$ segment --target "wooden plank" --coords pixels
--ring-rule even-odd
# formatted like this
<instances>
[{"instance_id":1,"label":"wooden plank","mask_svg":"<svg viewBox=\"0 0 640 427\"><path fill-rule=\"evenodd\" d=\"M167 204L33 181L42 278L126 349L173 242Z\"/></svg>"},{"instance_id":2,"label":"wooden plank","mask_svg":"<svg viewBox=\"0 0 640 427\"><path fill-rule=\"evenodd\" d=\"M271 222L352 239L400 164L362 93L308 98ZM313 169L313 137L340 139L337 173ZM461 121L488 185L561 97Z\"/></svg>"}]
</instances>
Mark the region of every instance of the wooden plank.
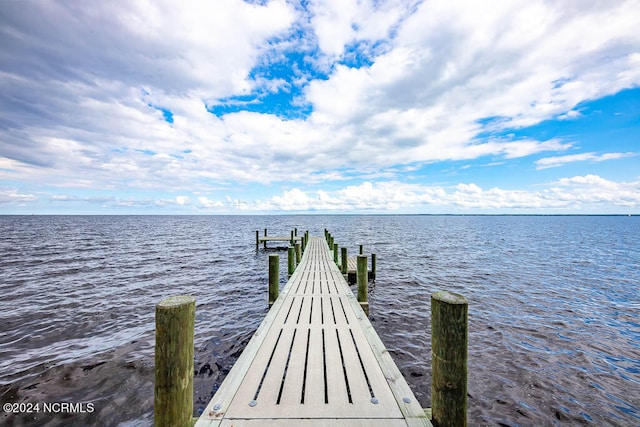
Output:
<instances>
[{"instance_id":1,"label":"wooden plank","mask_svg":"<svg viewBox=\"0 0 640 427\"><path fill-rule=\"evenodd\" d=\"M249 344L196 424L197 427L225 425L305 425L358 426L431 425L360 307L335 263L325 241L320 238L311 238L297 268Z\"/></svg>"},{"instance_id":2,"label":"wooden plank","mask_svg":"<svg viewBox=\"0 0 640 427\"><path fill-rule=\"evenodd\" d=\"M225 420L219 425L222 427L301 427L406 427L407 423L403 420L399 419L359 419L349 418L345 419L325 418L315 418L313 419L291 419L287 420L261 419L243 419Z\"/></svg>"},{"instance_id":3,"label":"wooden plank","mask_svg":"<svg viewBox=\"0 0 640 427\"><path fill-rule=\"evenodd\" d=\"M265 237L260 237L258 238L258 242L280 241L284 241L287 242L291 241L291 236L267 236ZM301 241L302 237L303 236L294 236L293 240L296 241Z\"/></svg>"}]
</instances>

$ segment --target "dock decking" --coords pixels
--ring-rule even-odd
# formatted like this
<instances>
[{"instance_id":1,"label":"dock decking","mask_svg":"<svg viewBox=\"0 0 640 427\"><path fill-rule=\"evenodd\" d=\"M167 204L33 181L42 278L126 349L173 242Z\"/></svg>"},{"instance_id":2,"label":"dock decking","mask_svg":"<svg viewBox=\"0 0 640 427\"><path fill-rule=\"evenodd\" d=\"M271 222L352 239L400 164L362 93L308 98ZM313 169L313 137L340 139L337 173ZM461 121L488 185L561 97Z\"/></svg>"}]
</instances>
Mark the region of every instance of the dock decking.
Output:
<instances>
[{"instance_id":1,"label":"dock decking","mask_svg":"<svg viewBox=\"0 0 640 427\"><path fill-rule=\"evenodd\" d=\"M265 426L432 426L429 420L363 311L333 259L333 255L323 238L311 236L298 266L238 360L196 423L196 427Z\"/></svg>"}]
</instances>

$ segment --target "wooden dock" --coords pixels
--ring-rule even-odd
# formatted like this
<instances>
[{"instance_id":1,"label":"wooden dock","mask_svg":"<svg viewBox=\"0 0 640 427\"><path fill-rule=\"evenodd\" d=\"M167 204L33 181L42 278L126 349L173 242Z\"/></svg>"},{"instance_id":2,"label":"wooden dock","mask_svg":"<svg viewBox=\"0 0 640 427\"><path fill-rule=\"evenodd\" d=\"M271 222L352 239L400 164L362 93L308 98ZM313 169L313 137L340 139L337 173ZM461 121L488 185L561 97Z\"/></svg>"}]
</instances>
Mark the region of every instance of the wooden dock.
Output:
<instances>
[{"instance_id":1,"label":"wooden dock","mask_svg":"<svg viewBox=\"0 0 640 427\"><path fill-rule=\"evenodd\" d=\"M382 426L431 426L431 423L372 326L335 262L333 254L324 238L312 237L308 239L300 262L284 288L238 360L196 423L196 427L267 426Z\"/></svg>"}]
</instances>

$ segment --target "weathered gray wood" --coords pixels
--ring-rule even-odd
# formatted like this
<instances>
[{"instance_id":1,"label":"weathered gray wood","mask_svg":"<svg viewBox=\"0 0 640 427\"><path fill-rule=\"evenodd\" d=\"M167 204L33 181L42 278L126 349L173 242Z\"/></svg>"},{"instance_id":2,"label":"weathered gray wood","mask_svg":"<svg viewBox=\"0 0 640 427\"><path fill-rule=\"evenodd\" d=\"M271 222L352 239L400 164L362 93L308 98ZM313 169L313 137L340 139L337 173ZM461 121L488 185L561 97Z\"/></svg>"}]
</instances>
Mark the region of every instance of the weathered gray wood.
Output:
<instances>
[{"instance_id":1,"label":"weathered gray wood","mask_svg":"<svg viewBox=\"0 0 640 427\"><path fill-rule=\"evenodd\" d=\"M467 363L468 329L468 304L465 298L461 295L445 291L433 293L431 300L432 346L432 420L437 427L467 426L466 408L467 404Z\"/></svg>"},{"instance_id":2,"label":"weathered gray wood","mask_svg":"<svg viewBox=\"0 0 640 427\"><path fill-rule=\"evenodd\" d=\"M270 309L278 297L279 289L279 255L269 255L269 298L268 300L269 306Z\"/></svg>"},{"instance_id":3,"label":"weathered gray wood","mask_svg":"<svg viewBox=\"0 0 640 427\"><path fill-rule=\"evenodd\" d=\"M328 245L319 238L310 238L304 255L273 307L198 421L197 427L270 425L283 426L430 426L428 419L371 326L331 256Z\"/></svg>"},{"instance_id":4,"label":"weathered gray wood","mask_svg":"<svg viewBox=\"0 0 640 427\"><path fill-rule=\"evenodd\" d=\"M156 307L155 385L154 390L154 426L159 427L188 427L192 426L193 401L194 347L195 298L190 296L174 296L162 300Z\"/></svg>"}]
</instances>

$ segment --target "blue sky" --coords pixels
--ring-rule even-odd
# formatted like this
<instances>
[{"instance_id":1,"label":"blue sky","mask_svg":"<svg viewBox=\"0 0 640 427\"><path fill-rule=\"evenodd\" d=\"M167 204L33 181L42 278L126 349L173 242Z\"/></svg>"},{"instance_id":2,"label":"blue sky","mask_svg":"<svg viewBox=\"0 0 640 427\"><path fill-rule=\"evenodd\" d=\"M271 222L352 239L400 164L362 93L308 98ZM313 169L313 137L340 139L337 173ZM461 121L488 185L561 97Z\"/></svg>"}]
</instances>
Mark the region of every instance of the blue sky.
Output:
<instances>
[{"instance_id":1,"label":"blue sky","mask_svg":"<svg viewBox=\"0 0 640 427\"><path fill-rule=\"evenodd\" d=\"M638 1L497 1L490 3L451 0L291 1L78 2L25 0L0 3L0 214L148 214L375 213L640 214L640 11Z\"/></svg>"}]
</instances>

